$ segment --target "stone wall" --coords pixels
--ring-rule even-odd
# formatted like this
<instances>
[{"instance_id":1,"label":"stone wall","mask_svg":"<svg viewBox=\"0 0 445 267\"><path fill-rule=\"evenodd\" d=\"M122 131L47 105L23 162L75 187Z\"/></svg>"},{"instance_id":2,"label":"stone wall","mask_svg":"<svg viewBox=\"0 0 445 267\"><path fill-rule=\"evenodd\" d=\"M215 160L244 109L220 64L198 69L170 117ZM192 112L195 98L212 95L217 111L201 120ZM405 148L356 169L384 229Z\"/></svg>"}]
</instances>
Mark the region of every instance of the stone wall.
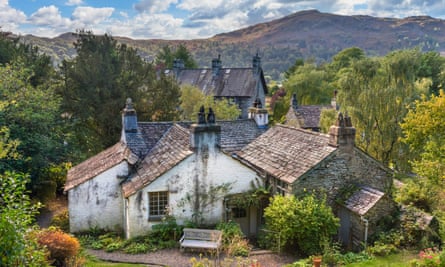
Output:
<instances>
[{"instance_id":1,"label":"stone wall","mask_svg":"<svg viewBox=\"0 0 445 267\"><path fill-rule=\"evenodd\" d=\"M333 204L338 192L346 185L354 184L359 185L368 186L386 193L389 192L392 186L392 176L391 172L378 162L366 154L358 148L354 148L349 154L340 148L325 159L316 167L296 180L292 186L292 190L294 194L298 195L304 192L305 190L310 191L314 190L320 193L326 193L329 203Z\"/></svg>"}]
</instances>

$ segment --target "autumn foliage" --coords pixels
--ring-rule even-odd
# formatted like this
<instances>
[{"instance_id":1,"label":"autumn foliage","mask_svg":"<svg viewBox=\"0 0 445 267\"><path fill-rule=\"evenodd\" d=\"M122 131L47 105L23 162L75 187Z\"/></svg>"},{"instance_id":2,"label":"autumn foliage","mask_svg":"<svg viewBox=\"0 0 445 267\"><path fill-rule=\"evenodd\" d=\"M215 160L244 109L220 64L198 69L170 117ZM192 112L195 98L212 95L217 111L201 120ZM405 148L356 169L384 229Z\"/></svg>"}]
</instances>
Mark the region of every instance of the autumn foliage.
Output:
<instances>
[{"instance_id":1,"label":"autumn foliage","mask_svg":"<svg viewBox=\"0 0 445 267\"><path fill-rule=\"evenodd\" d=\"M76 238L56 228L50 228L43 231L38 235L38 241L40 245L44 246L48 249L49 253L49 259L54 261L53 265L58 266L65 266L65 263L72 258L78 255L80 248L80 244Z\"/></svg>"}]
</instances>

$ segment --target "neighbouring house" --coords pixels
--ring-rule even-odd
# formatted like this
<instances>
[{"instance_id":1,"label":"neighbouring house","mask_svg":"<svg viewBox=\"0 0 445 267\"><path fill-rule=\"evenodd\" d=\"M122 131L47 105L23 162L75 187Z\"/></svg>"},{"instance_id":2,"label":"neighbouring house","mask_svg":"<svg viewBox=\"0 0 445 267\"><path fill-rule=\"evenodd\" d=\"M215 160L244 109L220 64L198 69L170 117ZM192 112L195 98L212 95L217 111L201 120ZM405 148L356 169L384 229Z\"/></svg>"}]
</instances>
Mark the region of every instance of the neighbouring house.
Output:
<instances>
[{"instance_id":1,"label":"neighbouring house","mask_svg":"<svg viewBox=\"0 0 445 267\"><path fill-rule=\"evenodd\" d=\"M296 94L293 94L291 100L290 107L285 117L286 117L285 124L288 125L305 129L308 129L316 132L320 132L320 119L321 113L323 109L333 109L337 110L338 108L336 100L336 92L334 96L331 101L331 105L299 105L298 103Z\"/></svg>"},{"instance_id":2,"label":"neighbouring house","mask_svg":"<svg viewBox=\"0 0 445 267\"><path fill-rule=\"evenodd\" d=\"M392 172L377 161L355 146L355 129L351 124L350 118L339 114L336 124L331 127L329 135L286 125L276 125L267 129L267 111L259 107L251 107L248 112L249 119L242 120L213 122L211 111L207 115L201 110L198 123L182 122L138 122L136 112L129 100L123 112L123 130L120 142L69 170L65 187L67 193L70 218L70 229L73 233L94 228L122 229L128 238L146 233L167 214L173 215L180 223L190 220L211 224L231 219L239 223L246 236L255 236L262 223L262 206L240 208L230 200L252 190L255 184L269 189L271 194L292 194L299 195L309 190L326 197L333 210L340 218L340 237L345 246L353 247L362 242L374 231L380 219L391 214L395 207L390 194L392 186Z\"/></svg>"},{"instance_id":3,"label":"neighbouring house","mask_svg":"<svg viewBox=\"0 0 445 267\"><path fill-rule=\"evenodd\" d=\"M266 187L270 187L273 193L282 195L291 194L299 195L312 191L326 196L328 202L333 208L334 213L340 218L340 228L339 237L345 246L355 247L365 241L368 235L372 233L381 219L392 214L395 209L395 205L390 194L392 188L393 172L355 146L355 129L352 125L349 117L344 117L340 114L336 123L330 129L329 135L286 125L276 125L238 152L237 156L241 162L255 169L264 180ZM349 190L349 195L344 192Z\"/></svg>"},{"instance_id":4,"label":"neighbouring house","mask_svg":"<svg viewBox=\"0 0 445 267\"><path fill-rule=\"evenodd\" d=\"M173 75L180 85L191 85L200 89L205 94L212 95L217 99L224 98L228 99L239 106L241 113L240 117L243 119L248 119L248 111L250 107L254 106L255 101L257 106L265 107L265 96L268 90L261 64L261 59L257 53L253 58L251 67L239 67L235 68L223 67L221 57L212 59L212 68L202 68L190 69L184 68L184 63L180 60L174 60L173 69L168 69L163 72L167 75Z\"/></svg>"},{"instance_id":5,"label":"neighbouring house","mask_svg":"<svg viewBox=\"0 0 445 267\"><path fill-rule=\"evenodd\" d=\"M128 238L146 233L167 214L174 216L180 224L188 220L203 224L215 224L227 218L239 218L246 235L255 235L262 215L253 207L240 215L250 219L243 222L236 208L227 206L224 200L228 196L252 190L252 184L261 183L256 172L232 157L233 153L252 141L264 131L264 125L258 125L264 118L255 118L255 113L250 115L255 119L213 122L210 114L201 113L199 123L149 122L138 122L136 112L129 100L123 112L123 130L120 142L69 170L65 187L67 193L70 219L70 232L86 231L93 228L122 229Z\"/></svg>"}]
</instances>

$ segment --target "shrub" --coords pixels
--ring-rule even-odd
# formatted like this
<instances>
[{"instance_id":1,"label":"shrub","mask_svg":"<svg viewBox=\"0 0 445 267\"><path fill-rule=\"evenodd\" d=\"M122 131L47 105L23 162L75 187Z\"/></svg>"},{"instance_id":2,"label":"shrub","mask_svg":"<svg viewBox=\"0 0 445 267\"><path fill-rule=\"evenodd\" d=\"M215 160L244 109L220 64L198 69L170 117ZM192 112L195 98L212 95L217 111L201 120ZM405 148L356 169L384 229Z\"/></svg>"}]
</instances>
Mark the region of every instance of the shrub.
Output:
<instances>
[{"instance_id":1,"label":"shrub","mask_svg":"<svg viewBox=\"0 0 445 267\"><path fill-rule=\"evenodd\" d=\"M65 233L59 229L55 228L51 228L41 231L38 235L38 241L40 245L45 246L48 250L50 254L49 256L50 260L55 261L52 263L56 266L64 266L66 263L66 261L77 256L80 250L80 245L77 239L70 235Z\"/></svg>"},{"instance_id":2,"label":"shrub","mask_svg":"<svg viewBox=\"0 0 445 267\"><path fill-rule=\"evenodd\" d=\"M226 251L229 256L248 256L251 249L248 242L243 236L242 230L238 224L232 221L227 222L222 222L217 225L216 229L222 231L222 238L223 250Z\"/></svg>"},{"instance_id":3,"label":"shrub","mask_svg":"<svg viewBox=\"0 0 445 267\"><path fill-rule=\"evenodd\" d=\"M151 238L158 240L166 241L171 240L175 240L175 241L179 238L182 231L182 227L177 224L176 219L172 216L165 216L160 224L153 225L152 230L149 234Z\"/></svg>"},{"instance_id":4,"label":"shrub","mask_svg":"<svg viewBox=\"0 0 445 267\"><path fill-rule=\"evenodd\" d=\"M371 254L375 256L386 256L392 254L399 252L398 251L397 247L393 244L386 244L382 242L376 241L373 246L368 247L368 252Z\"/></svg>"},{"instance_id":5,"label":"shrub","mask_svg":"<svg viewBox=\"0 0 445 267\"><path fill-rule=\"evenodd\" d=\"M51 222L51 226L57 227L58 228L65 232L69 232L69 215L67 210L64 211L54 216Z\"/></svg>"},{"instance_id":6,"label":"shrub","mask_svg":"<svg viewBox=\"0 0 445 267\"><path fill-rule=\"evenodd\" d=\"M274 196L271 201L270 205L265 209L264 214L267 230L279 233L281 246L289 245L295 243L299 247L301 252L310 255L320 254L323 250L323 246L337 231L339 224L339 219L334 216L331 209L326 203L325 199L319 200L312 194L299 199L294 196Z\"/></svg>"}]
</instances>

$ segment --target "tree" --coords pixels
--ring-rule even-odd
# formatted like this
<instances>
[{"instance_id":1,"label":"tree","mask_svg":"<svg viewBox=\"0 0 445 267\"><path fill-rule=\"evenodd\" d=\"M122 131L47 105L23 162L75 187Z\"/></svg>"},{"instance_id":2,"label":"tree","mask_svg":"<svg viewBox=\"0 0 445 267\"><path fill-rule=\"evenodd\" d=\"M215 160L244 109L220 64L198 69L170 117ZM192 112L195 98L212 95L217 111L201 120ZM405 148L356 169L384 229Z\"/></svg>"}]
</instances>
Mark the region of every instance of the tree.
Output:
<instances>
[{"instance_id":1,"label":"tree","mask_svg":"<svg viewBox=\"0 0 445 267\"><path fill-rule=\"evenodd\" d=\"M10 33L2 32L0 30L0 64L4 65L19 61L23 62L31 71L29 79L32 86L42 85L52 78L55 72L52 66L50 57L40 52L37 46L33 46L29 44L25 44L20 42L19 38L12 37Z\"/></svg>"},{"instance_id":2,"label":"tree","mask_svg":"<svg viewBox=\"0 0 445 267\"><path fill-rule=\"evenodd\" d=\"M414 167L414 172L423 177L436 184L442 184L445 179L445 92L440 90L438 96L432 95L429 100L424 94L421 100L416 100L414 105L409 110L404 120L401 124L403 135L402 141L409 145L409 151L412 156L412 163Z\"/></svg>"},{"instance_id":3,"label":"tree","mask_svg":"<svg viewBox=\"0 0 445 267\"><path fill-rule=\"evenodd\" d=\"M265 208L264 213L266 224L266 229L280 234L281 246L289 245L294 242L302 252L308 255L320 254L325 244L330 241L331 236L335 234L339 226L339 219L334 216L330 207L326 203L325 199L317 199L314 195L310 194L299 199L294 196L285 196L277 195L273 197L269 206Z\"/></svg>"},{"instance_id":4,"label":"tree","mask_svg":"<svg viewBox=\"0 0 445 267\"><path fill-rule=\"evenodd\" d=\"M338 101L342 110L350 115L357 132L356 144L364 150L388 166L390 165L400 170L407 168L407 160L403 151L405 147L398 141L401 134L400 124L407 112L407 106L428 89L428 80L419 80L418 73L420 52L416 50L405 50L391 53L383 58L366 58L352 62L351 66L341 70L341 75L337 76L339 89Z\"/></svg>"},{"instance_id":5,"label":"tree","mask_svg":"<svg viewBox=\"0 0 445 267\"><path fill-rule=\"evenodd\" d=\"M329 82L329 77L327 72L322 67L318 67L314 64L305 64L299 67L289 76L288 80L284 82L283 86L287 90L285 100L289 102L292 95L296 94L299 105L312 105L330 103L334 90L332 86Z\"/></svg>"},{"instance_id":6,"label":"tree","mask_svg":"<svg viewBox=\"0 0 445 267\"><path fill-rule=\"evenodd\" d=\"M64 80L64 86L58 91L63 99L63 111L73 124L69 143L82 151L81 158L95 154L118 141L121 133L121 117L120 113L124 106L127 98L131 97L141 119L156 120L169 120L175 118L179 104L179 88L172 79L163 75L158 78L152 65L142 60L135 50L117 42L110 35L96 36L90 32L80 31L77 35L75 46L78 56L72 60L64 60L61 69Z\"/></svg>"},{"instance_id":7,"label":"tree","mask_svg":"<svg viewBox=\"0 0 445 267\"><path fill-rule=\"evenodd\" d=\"M198 88L188 85L182 87L181 92L181 103L180 108L182 112L180 117L184 120L195 120L201 106L212 108L218 120L231 120L236 119L240 116L241 112L236 104L232 103L228 100L224 98L215 100L212 95L206 95Z\"/></svg>"},{"instance_id":8,"label":"tree","mask_svg":"<svg viewBox=\"0 0 445 267\"><path fill-rule=\"evenodd\" d=\"M15 153L20 157L10 158L5 158L0 160L0 173L7 170L30 174L32 185L34 192L40 192L36 186L47 180L45 173L52 165L60 164L66 160L66 149L63 144L64 140L63 127L63 121L60 115L60 99L55 95L54 90L55 84L48 83L37 87L33 87L30 80L32 76L32 70L22 63L18 62L16 64L0 67L0 75L2 79L0 86L0 93L3 99L3 106L0 110L0 125L5 125L4 133L8 135L11 140L17 140Z\"/></svg>"},{"instance_id":9,"label":"tree","mask_svg":"<svg viewBox=\"0 0 445 267\"><path fill-rule=\"evenodd\" d=\"M179 46L173 52L169 45L167 45L163 47L156 57L156 64L158 65L162 65L164 68L171 69L173 68L173 64L175 59L180 59L184 63L184 67L187 68L197 68L198 66L196 62L193 58L193 57L184 44L179 44Z\"/></svg>"}]
</instances>

